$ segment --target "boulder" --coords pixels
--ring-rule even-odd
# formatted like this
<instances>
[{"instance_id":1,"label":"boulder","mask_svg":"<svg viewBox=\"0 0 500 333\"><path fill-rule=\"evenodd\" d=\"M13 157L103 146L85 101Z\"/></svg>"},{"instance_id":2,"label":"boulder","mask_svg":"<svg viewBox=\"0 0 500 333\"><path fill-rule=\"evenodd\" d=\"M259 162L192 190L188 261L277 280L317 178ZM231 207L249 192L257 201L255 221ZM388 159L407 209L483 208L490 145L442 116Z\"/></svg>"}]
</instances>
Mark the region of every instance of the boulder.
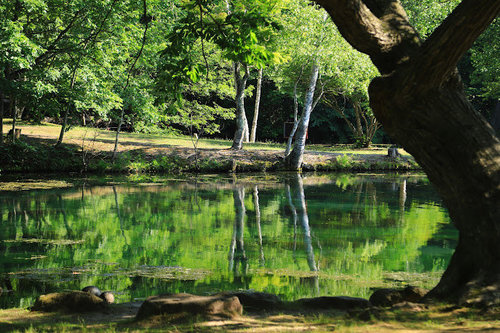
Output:
<instances>
[{"instance_id":1,"label":"boulder","mask_svg":"<svg viewBox=\"0 0 500 333\"><path fill-rule=\"evenodd\" d=\"M380 289L374 292L371 296L369 300L373 306L377 306L388 307L398 303L405 302L419 302L423 298L426 293L426 291L420 288L409 286L404 289L400 290L394 289Z\"/></svg>"},{"instance_id":2,"label":"boulder","mask_svg":"<svg viewBox=\"0 0 500 333\"><path fill-rule=\"evenodd\" d=\"M322 296L324 297L308 298L300 299L294 302L303 308L316 309L326 309L349 310L362 308L366 308L370 306L370 302L366 299L353 297L343 296Z\"/></svg>"},{"instance_id":3,"label":"boulder","mask_svg":"<svg viewBox=\"0 0 500 333\"><path fill-rule=\"evenodd\" d=\"M230 291L221 293L216 295L227 296L237 296L240 302L246 309L255 310L274 310L282 308L283 304L282 300L276 295L268 293L263 292L259 292L251 290L244 290L240 291Z\"/></svg>"},{"instance_id":4,"label":"boulder","mask_svg":"<svg viewBox=\"0 0 500 333\"><path fill-rule=\"evenodd\" d=\"M100 298L87 292L79 291L67 292L53 293L39 296L31 309L33 311L37 311L54 312L58 311L69 312L82 312L101 311L106 308L106 303Z\"/></svg>"},{"instance_id":5,"label":"boulder","mask_svg":"<svg viewBox=\"0 0 500 333\"><path fill-rule=\"evenodd\" d=\"M230 318L238 316L242 314L242 306L237 296L214 295L210 296L200 296L181 293L183 294L173 294L154 296L150 297L144 301L137 314L136 318L141 319L156 315L167 314L173 314L186 313L196 315L206 315L212 317L223 317Z\"/></svg>"}]
</instances>

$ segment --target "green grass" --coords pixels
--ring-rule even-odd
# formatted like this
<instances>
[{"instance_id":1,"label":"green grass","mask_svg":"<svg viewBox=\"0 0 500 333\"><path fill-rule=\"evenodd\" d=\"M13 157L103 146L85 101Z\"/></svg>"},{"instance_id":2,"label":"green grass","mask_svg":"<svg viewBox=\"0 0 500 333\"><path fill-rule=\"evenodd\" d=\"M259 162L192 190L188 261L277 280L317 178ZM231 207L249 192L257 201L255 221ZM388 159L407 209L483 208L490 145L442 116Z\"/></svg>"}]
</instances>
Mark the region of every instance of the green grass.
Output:
<instances>
[{"instance_id":1,"label":"green grass","mask_svg":"<svg viewBox=\"0 0 500 333\"><path fill-rule=\"evenodd\" d=\"M166 146L184 148L193 148L193 143L190 136L181 135L154 133L153 134L121 132L120 138L121 145L129 146L133 149L150 145L160 147ZM89 146L93 141L96 146L102 145L110 151L113 147L115 136L115 132L102 129L74 126L65 133L65 142L81 145L84 139ZM315 144L308 144L305 151L333 153L354 154L367 154L386 155L387 151L388 145L374 145L371 148L359 149L352 148L352 145L341 144L337 145ZM34 124L19 121L17 127L22 129L22 134L48 139L56 140L59 135L60 125L48 123ZM199 139L198 148L209 149L226 149L230 148L232 144L232 140L203 138ZM244 143L244 149L251 150L268 150L275 151L284 150L286 144L273 142ZM4 134L11 128L11 119L4 119ZM409 156L410 155L400 148L400 154Z\"/></svg>"},{"instance_id":2,"label":"green grass","mask_svg":"<svg viewBox=\"0 0 500 333\"><path fill-rule=\"evenodd\" d=\"M320 332L434 332L448 331L453 332L492 332L500 330L500 313L498 308L490 310L455 307L445 304L417 305L412 309L386 309L376 308L346 312L336 311L301 312L300 310L283 310L279 312L257 313L244 313L243 316L222 321L213 320L202 317L167 315L153 317L140 321L134 321L133 317L124 319L120 314L119 306L113 307L106 313L71 314L30 312L23 309L0 310L0 330L14 332L166 332L233 332L272 332L295 331Z\"/></svg>"}]
</instances>

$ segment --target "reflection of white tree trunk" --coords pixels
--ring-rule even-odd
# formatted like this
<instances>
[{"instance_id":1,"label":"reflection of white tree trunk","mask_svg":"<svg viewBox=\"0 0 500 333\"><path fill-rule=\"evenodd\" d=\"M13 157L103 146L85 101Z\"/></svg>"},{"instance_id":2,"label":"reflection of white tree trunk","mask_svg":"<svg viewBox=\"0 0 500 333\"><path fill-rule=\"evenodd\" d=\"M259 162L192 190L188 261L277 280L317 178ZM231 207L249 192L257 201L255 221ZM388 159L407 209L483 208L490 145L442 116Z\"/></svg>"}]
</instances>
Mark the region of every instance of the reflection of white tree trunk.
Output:
<instances>
[{"instance_id":1,"label":"reflection of white tree trunk","mask_svg":"<svg viewBox=\"0 0 500 333\"><path fill-rule=\"evenodd\" d=\"M400 211L403 213L405 209L405 204L407 196L407 186L406 188L407 183L407 179L403 179L401 183L399 185L399 201Z\"/></svg>"},{"instance_id":2,"label":"reflection of white tree trunk","mask_svg":"<svg viewBox=\"0 0 500 333\"><path fill-rule=\"evenodd\" d=\"M116 189L116 188L113 184L112 188L114 193L115 204L116 208L116 213L119 221L121 233L123 238L124 238L126 244L126 239L124 231L123 222L120 213L120 209L118 199L118 195Z\"/></svg>"},{"instance_id":3,"label":"reflection of white tree trunk","mask_svg":"<svg viewBox=\"0 0 500 333\"><path fill-rule=\"evenodd\" d=\"M316 262L314 253L314 249L312 245L312 238L307 209L302 178L298 173L292 181L292 184L294 192L294 196L295 206L291 198L290 193L288 190L289 202L291 205L295 226L297 219L299 221L304 233L304 244L307 257L308 266L313 273L319 271L319 266ZM319 280L318 274L311 277L316 297L320 295ZM320 247L319 241L318 246Z\"/></svg>"},{"instance_id":4,"label":"reflection of white tree trunk","mask_svg":"<svg viewBox=\"0 0 500 333\"><path fill-rule=\"evenodd\" d=\"M298 220L302 227L304 234L304 238L305 252L306 250L308 264L311 271L318 271L318 268L316 264L314 254L314 250L312 244L311 230L310 228L308 216L303 185L302 177L298 173L294 179L293 178L294 198L296 203Z\"/></svg>"},{"instance_id":5,"label":"reflection of white tree trunk","mask_svg":"<svg viewBox=\"0 0 500 333\"><path fill-rule=\"evenodd\" d=\"M58 195L58 199L61 212L63 216L63 220L67 233L69 239L72 239L73 237L73 233L68 223L67 219L66 210L65 212L64 202L61 195Z\"/></svg>"},{"instance_id":6,"label":"reflection of white tree trunk","mask_svg":"<svg viewBox=\"0 0 500 333\"><path fill-rule=\"evenodd\" d=\"M248 268L246 254L245 254L243 234L244 234L244 228L245 208L244 203L245 191L242 186L238 186L233 188L233 195L235 211L235 220L232 239L230 247L229 262L229 269L234 271L235 275L239 273L238 268L239 264L243 273L245 275Z\"/></svg>"},{"instance_id":7,"label":"reflection of white tree trunk","mask_svg":"<svg viewBox=\"0 0 500 333\"><path fill-rule=\"evenodd\" d=\"M254 186L253 194L255 210L256 220L257 229L258 233L259 244L260 254L260 265L263 266L265 265L265 258L263 248L262 234L261 225L261 218L259 200L258 191L258 187Z\"/></svg>"},{"instance_id":8,"label":"reflection of white tree trunk","mask_svg":"<svg viewBox=\"0 0 500 333\"><path fill-rule=\"evenodd\" d=\"M297 217L297 213L291 197L290 185L287 185L286 188L286 192L289 206L292 214L294 227L294 245L293 250L295 256L296 247L297 243L297 222L298 218Z\"/></svg>"}]
</instances>

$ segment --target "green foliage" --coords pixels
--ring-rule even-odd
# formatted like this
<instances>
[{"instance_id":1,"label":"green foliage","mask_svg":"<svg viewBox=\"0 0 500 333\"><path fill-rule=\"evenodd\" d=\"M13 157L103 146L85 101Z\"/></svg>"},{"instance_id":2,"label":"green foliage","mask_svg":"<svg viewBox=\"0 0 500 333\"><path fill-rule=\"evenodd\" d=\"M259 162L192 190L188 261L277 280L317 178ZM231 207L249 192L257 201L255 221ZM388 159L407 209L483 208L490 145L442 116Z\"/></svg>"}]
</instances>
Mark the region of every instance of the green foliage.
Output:
<instances>
[{"instance_id":1,"label":"green foliage","mask_svg":"<svg viewBox=\"0 0 500 333\"><path fill-rule=\"evenodd\" d=\"M17 172L30 172L57 171L62 172L75 171L79 172L82 168L82 162L80 158L79 153L76 147L64 147L56 148L34 142L26 142L22 140L17 140L13 143L7 142L0 146L0 156L2 156L0 164L0 171Z\"/></svg>"},{"instance_id":2,"label":"green foliage","mask_svg":"<svg viewBox=\"0 0 500 333\"><path fill-rule=\"evenodd\" d=\"M478 39L470 50L470 55L474 70L471 76L471 83L476 86L472 89L472 93L481 97L496 100L500 99L500 57L498 56L500 53L500 20L498 17L483 34Z\"/></svg>"},{"instance_id":3,"label":"green foliage","mask_svg":"<svg viewBox=\"0 0 500 333\"><path fill-rule=\"evenodd\" d=\"M229 8L226 8L223 1L205 0L188 0L181 4L184 14L167 38L170 44L162 53L164 61L161 65L162 70L168 73L173 87L178 87L184 83L195 82L209 70L201 60L201 58L207 58L203 43L209 42L217 46L222 50L224 57L229 60L259 67L283 61L282 57L277 53L266 48L266 41L273 37L275 30L279 28L273 17L278 8L278 0L263 0L257 1L235 0L228 3ZM202 57L194 51L201 46Z\"/></svg>"}]
</instances>

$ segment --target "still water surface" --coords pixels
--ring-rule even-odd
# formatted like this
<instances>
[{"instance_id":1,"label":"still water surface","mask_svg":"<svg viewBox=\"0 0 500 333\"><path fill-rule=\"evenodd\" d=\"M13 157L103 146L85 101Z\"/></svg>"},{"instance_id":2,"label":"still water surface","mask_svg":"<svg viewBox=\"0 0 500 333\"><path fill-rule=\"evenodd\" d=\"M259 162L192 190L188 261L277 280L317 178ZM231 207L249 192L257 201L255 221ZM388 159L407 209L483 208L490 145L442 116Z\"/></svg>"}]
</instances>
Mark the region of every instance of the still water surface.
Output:
<instances>
[{"instance_id":1,"label":"still water surface","mask_svg":"<svg viewBox=\"0 0 500 333\"><path fill-rule=\"evenodd\" d=\"M456 244L457 235L439 198L424 176L331 174L327 175L288 175L282 174L232 178L202 177L186 180L161 180L147 183L114 181L114 185L80 185L63 189L0 193L0 285L4 291L0 298L0 308L29 306L39 294L94 285L113 292L119 302L141 299L159 293L184 292L203 294L224 290L249 289L275 293L288 300L323 295L341 295L369 297L373 288L410 284L430 287L435 283L446 266Z\"/></svg>"}]
</instances>

